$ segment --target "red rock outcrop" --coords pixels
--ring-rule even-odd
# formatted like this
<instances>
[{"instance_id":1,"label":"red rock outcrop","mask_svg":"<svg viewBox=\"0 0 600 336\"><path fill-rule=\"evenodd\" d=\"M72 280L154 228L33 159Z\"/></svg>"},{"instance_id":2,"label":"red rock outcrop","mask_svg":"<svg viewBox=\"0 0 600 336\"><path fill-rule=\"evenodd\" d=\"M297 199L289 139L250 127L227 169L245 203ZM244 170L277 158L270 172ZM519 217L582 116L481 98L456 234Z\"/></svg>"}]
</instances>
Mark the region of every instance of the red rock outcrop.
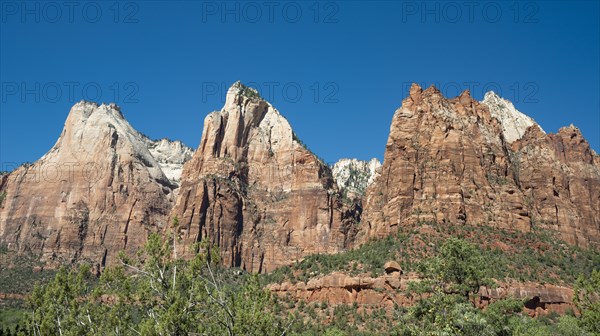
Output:
<instances>
[{"instance_id":1,"label":"red rock outcrop","mask_svg":"<svg viewBox=\"0 0 600 336\"><path fill-rule=\"evenodd\" d=\"M144 243L149 232L158 231L166 222L173 199L173 186L147 148L148 139L133 129L115 105L98 105L94 103L80 102L71 109L62 133L53 148L34 164L22 166L0 180L0 192L5 195L0 211L0 244L7 246L10 250L36 256L52 265L87 260L99 266L115 261L117 253L122 250L132 253Z\"/></svg>"},{"instance_id":2,"label":"red rock outcrop","mask_svg":"<svg viewBox=\"0 0 600 336\"><path fill-rule=\"evenodd\" d=\"M206 117L200 145L193 157L184 167L177 201L171 216L179 219L179 233L185 249L196 242L206 238L220 247L222 257L226 265L241 267L252 272L265 272L313 253L335 253L345 248L352 239L353 225L357 220L357 210L342 204L329 167L321 161L298 140L286 119L270 104L259 97L257 92L238 83L229 89L224 107L221 111L211 113Z\"/></svg>"},{"instance_id":3,"label":"red rock outcrop","mask_svg":"<svg viewBox=\"0 0 600 336\"><path fill-rule=\"evenodd\" d=\"M508 298L520 299L524 301L524 309L532 316L537 316L544 313L553 312L564 314L569 310L573 310L575 307L572 300L574 291L570 288L548 284L522 283L499 283L496 288L490 288L482 286L479 291L476 303L478 307L483 308L495 301Z\"/></svg>"},{"instance_id":4,"label":"red rock outcrop","mask_svg":"<svg viewBox=\"0 0 600 336\"><path fill-rule=\"evenodd\" d=\"M274 294L284 297L288 295L296 299L311 303L316 302L326 302L331 305L350 305L357 304L363 308L376 307L382 307L391 311L395 305L412 306L419 297L411 297L406 293L410 282L420 281L415 272L403 275L399 272L381 275L377 277L363 276L352 276L339 272L334 272L329 274L312 279L306 282L271 284L266 287ZM570 288L552 285L544 285L532 283L506 283L498 282L496 288L481 287L475 300L477 307L484 308L494 301L509 298L524 300L524 311L533 316L554 312L563 314L574 307L572 300L573 292Z\"/></svg>"},{"instance_id":5,"label":"red rock outcrop","mask_svg":"<svg viewBox=\"0 0 600 336\"><path fill-rule=\"evenodd\" d=\"M558 231L567 242L584 246L600 243L600 178L599 159L579 132L573 127L561 129L557 134L546 134L535 124L528 127L524 134L520 131L530 122L521 115L510 120L524 120L515 131L510 128L510 121L502 118L508 112L494 109L508 109L507 105L492 105L504 100L487 97L484 104L473 99L467 90L454 99L447 99L433 86L424 91L417 85L413 85L408 96L394 115L386 148L381 174L367 190L358 244L372 237L382 237L396 231L398 225L423 221L447 222L451 225L484 225L526 231L534 229ZM510 133L511 142L507 141L504 132Z\"/></svg>"}]
</instances>

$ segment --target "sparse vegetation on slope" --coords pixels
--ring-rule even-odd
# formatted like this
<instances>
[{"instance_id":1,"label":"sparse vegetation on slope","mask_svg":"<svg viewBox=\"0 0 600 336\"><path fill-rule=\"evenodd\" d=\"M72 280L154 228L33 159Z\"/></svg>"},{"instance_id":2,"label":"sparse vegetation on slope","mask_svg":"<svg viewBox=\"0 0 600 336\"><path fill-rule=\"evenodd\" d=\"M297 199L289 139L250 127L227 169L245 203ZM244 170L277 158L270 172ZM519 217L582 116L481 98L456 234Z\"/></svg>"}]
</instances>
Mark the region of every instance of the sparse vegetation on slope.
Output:
<instances>
[{"instance_id":1,"label":"sparse vegetation on slope","mask_svg":"<svg viewBox=\"0 0 600 336\"><path fill-rule=\"evenodd\" d=\"M421 261L438 253L443 241L448 237L458 237L475 245L481 253L484 261L486 276L500 280L532 281L540 283L563 284L573 284L580 273L589 276L594 269L600 269L600 253L594 249L584 249L564 243L555 234L548 232L529 232L511 231L484 226L462 226L429 222L423 222L412 225L402 226L395 235L371 241L353 250L331 255L320 254L308 256L300 262L290 266L280 268L266 276L266 281L277 282L288 280L292 282L305 281L312 276L329 273L333 271L343 271L353 275L362 274L370 274L374 275L383 273L383 264L389 260L397 260L405 271L417 271Z\"/></svg>"}]
</instances>

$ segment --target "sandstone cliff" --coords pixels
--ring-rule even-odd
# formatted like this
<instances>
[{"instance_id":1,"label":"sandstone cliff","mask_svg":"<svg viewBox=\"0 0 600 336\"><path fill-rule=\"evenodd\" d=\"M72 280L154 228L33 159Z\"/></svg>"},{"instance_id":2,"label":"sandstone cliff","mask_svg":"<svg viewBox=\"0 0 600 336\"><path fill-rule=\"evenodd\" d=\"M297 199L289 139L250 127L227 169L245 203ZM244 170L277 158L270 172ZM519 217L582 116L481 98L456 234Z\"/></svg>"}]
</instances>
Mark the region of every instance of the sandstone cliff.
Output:
<instances>
[{"instance_id":1,"label":"sandstone cliff","mask_svg":"<svg viewBox=\"0 0 600 336\"><path fill-rule=\"evenodd\" d=\"M206 117L200 145L193 157L184 167L178 199L171 215L179 219L178 233L183 240L184 248L207 237L220 248L223 259L227 265L240 267L255 272L265 272L313 253L335 253L345 248L352 239L358 212L354 207L342 204L329 167L322 162L299 141L285 118L270 104L262 99L255 90L245 87L238 82L229 89L224 106L221 111L211 113Z\"/></svg>"},{"instance_id":2,"label":"sandstone cliff","mask_svg":"<svg viewBox=\"0 0 600 336\"><path fill-rule=\"evenodd\" d=\"M143 245L149 232L157 231L165 224L174 199L174 185L160 169L163 164L172 166L178 163L165 158L158 162L147 145L154 143L133 129L115 105L98 105L94 103L79 102L71 109L62 133L53 148L38 161L30 165L23 165L0 180L0 191L5 196L0 211L0 243L11 250L40 256L40 260L55 264L87 260L99 266L112 262L120 250L132 252ZM155 151L163 146L169 147L169 143L160 143L151 149Z\"/></svg>"},{"instance_id":3,"label":"sandstone cliff","mask_svg":"<svg viewBox=\"0 0 600 336\"><path fill-rule=\"evenodd\" d=\"M420 277L415 273L403 274L399 272L391 272L374 277L365 275L351 276L341 272L334 272L329 274L315 277L306 282L270 284L266 287L277 296L284 297L290 297L310 303L319 302L326 302L331 305L357 305L363 309L376 308L384 308L389 312L393 311L395 305L404 306L411 306L417 301L418 297L407 294L410 282L418 282ZM569 288L555 285L517 282L504 282L496 281L496 286L493 288L481 286L474 300L476 305L481 308L501 299L512 298L523 300L524 304L523 311L532 316L538 316L553 312L563 314L575 307L572 301L573 290Z\"/></svg>"},{"instance_id":4,"label":"sandstone cliff","mask_svg":"<svg viewBox=\"0 0 600 336\"><path fill-rule=\"evenodd\" d=\"M450 225L484 225L526 231L537 229L558 231L567 242L584 246L600 243L600 174L599 159L575 127L562 128L557 134L546 134L529 118L516 111L510 103L490 92L482 103L473 99L467 90L454 99L446 99L434 86L424 90L413 84L409 95L394 114L380 175L366 192L363 219L358 241L363 242L372 237L381 237L396 231L398 225L420 221L446 222Z\"/></svg>"}]
</instances>

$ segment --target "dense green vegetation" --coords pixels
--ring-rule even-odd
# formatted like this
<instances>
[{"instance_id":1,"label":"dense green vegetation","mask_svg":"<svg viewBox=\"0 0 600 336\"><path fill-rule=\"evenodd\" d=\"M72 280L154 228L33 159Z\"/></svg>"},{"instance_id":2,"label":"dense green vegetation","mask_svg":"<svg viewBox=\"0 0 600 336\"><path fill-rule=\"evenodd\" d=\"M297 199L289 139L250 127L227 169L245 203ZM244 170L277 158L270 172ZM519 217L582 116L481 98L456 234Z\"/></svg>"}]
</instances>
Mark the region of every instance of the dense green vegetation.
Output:
<instances>
[{"instance_id":1,"label":"dense green vegetation","mask_svg":"<svg viewBox=\"0 0 600 336\"><path fill-rule=\"evenodd\" d=\"M1 335L318 335L600 335L600 270L597 251L582 250L563 243L550 235L512 232L481 227L446 227L429 222L402 228L396 235L368 243L357 249L334 255L313 255L290 267L283 267L268 275L259 276L236 272L220 264L218 250L204 243L193 247L195 254L192 260L175 259L174 239L152 235L147 244L133 259L120 255L121 264L107 268L97 280L85 265L71 269L63 268L57 271L53 279L35 287L27 301L26 309L3 309L0 321L11 321L11 332L0 328ZM289 297L275 297L263 288L265 283L287 280L304 281L309 277L340 269L355 274L382 274L384 261L399 260L404 269L417 272L421 281L410 284L407 294L415 299L412 307L395 306L391 311L378 306L330 305L326 302L310 303ZM474 296L482 283L493 286L492 278L543 281L574 285L577 311L561 316L554 314L534 319L523 313L523 302L513 299L496 301L483 310L474 307ZM517 267L535 270L518 276ZM13 331L16 324L20 325L21 332ZM557 265L568 264L564 271Z\"/></svg>"},{"instance_id":2,"label":"dense green vegetation","mask_svg":"<svg viewBox=\"0 0 600 336\"><path fill-rule=\"evenodd\" d=\"M595 269L589 277L582 275L578 278L574 288L574 302L581 313L581 318L582 324L588 329L600 334L600 269Z\"/></svg>"},{"instance_id":3,"label":"dense green vegetation","mask_svg":"<svg viewBox=\"0 0 600 336\"><path fill-rule=\"evenodd\" d=\"M572 314L561 316L551 314L542 318L534 319L522 313L523 302L511 298L494 302L483 311L474 307L472 295L478 290L480 284L491 284L490 279L485 276L485 259L479 248L461 239L450 238L441 245L436 255L426 259L416 267L422 281L411 283L408 293L418 299L415 304L410 308L398 307L390 314L381 309L376 309L369 311L353 306L338 306L331 308L325 306L291 303L287 308L296 310L296 314L302 315L305 321L301 328L291 329L301 335L319 335L323 334L342 335L478 335L595 335L600 334L597 296L600 292L600 271L595 271L591 279L581 277L576 286L576 290L581 293L583 305L579 306L582 313L580 319Z\"/></svg>"},{"instance_id":4,"label":"dense green vegetation","mask_svg":"<svg viewBox=\"0 0 600 336\"><path fill-rule=\"evenodd\" d=\"M130 259L121 254L121 266L107 268L102 274L98 285L90 286L86 278L90 277L89 267L83 266L75 270L60 269L53 281L44 286L36 287L28 301L32 313L28 326L34 333L42 335L185 335L191 334L210 335L280 335L284 327L274 314L268 311L272 301L270 294L259 286L255 275L236 279L233 274L219 264L218 251L206 245L194 247L204 252L199 253L191 260L174 259L172 239L163 240L156 234L150 236L147 244L136 258Z\"/></svg>"},{"instance_id":5,"label":"dense green vegetation","mask_svg":"<svg viewBox=\"0 0 600 336\"><path fill-rule=\"evenodd\" d=\"M0 246L0 295L7 295L0 300L0 332L4 332L3 328L13 330L17 328L25 315L24 310L24 302L23 298L32 291L34 284L39 283L48 283L54 276L56 271L50 270L42 270L42 265L35 257L31 256L12 255L6 246Z\"/></svg>"}]
</instances>

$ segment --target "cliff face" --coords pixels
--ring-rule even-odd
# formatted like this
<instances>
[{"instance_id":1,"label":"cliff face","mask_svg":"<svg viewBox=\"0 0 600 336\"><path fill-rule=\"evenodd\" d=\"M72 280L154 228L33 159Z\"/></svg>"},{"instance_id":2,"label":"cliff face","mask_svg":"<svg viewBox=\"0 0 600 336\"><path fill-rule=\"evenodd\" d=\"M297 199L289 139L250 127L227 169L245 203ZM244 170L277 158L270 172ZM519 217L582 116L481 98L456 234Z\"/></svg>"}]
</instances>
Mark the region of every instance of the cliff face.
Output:
<instances>
[{"instance_id":1,"label":"cliff face","mask_svg":"<svg viewBox=\"0 0 600 336\"><path fill-rule=\"evenodd\" d=\"M489 92L481 103L471 98L467 90L454 99L446 99L434 86L424 90L414 84L408 96L394 115L386 148L381 174L367 190L362 224L358 242L363 242L372 237L381 237L396 231L398 225L420 221L448 222L454 225L485 225L527 231L534 229L557 230L567 242L584 246L600 243L600 173L598 156L593 152L579 131L572 127L562 129L556 134L545 134L535 122L514 109L510 103Z\"/></svg>"},{"instance_id":2,"label":"cliff face","mask_svg":"<svg viewBox=\"0 0 600 336\"><path fill-rule=\"evenodd\" d=\"M22 166L1 178L0 189L5 196L0 211L0 243L12 250L40 256L40 260L55 264L86 260L100 266L114 261L118 252L122 250L132 253L145 242L148 233L159 230L165 224L174 199L174 185L164 174L159 163L150 152L148 145L151 141L133 129L115 105L98 105L94 103L79 102L71 109L62 133L53 148L34 164ZM165 159L165 163L177 164Z\"/></svg>"},{"instance_id":3,"label":"cliff face","mask_svg":"<svg viewBox=\"0 0 600 336\"><path fill-rule=\"evenodd\" d=\"M335 253L346 247L351 240L358 213L356 209L342 204L329 168L299 142L286 119L270 104L259 97L257 92L236 82L228 91L225 105L221 111L211 113L206 117L200 146L192 158L184 167L179 195L171 216L179 219L178 233L184 242L184 248L207 237L219 246L225 263L231 266L239 266L250 271L265 272L312 253Z\"/></svg>"},{"instance_id":4,"label":"cliff face","mask_svg":"<svg viewBox=\"0 0 600 336\"><path fill-rule=\"evenodd\" d=\"M512 153L516 157L515 180L524 195L524 202L532 208L530 216L531 225L538 228L557 230L567 242L585 247L589 245L600 245L600 167L598 158L577 128L572 126L560 128L557 134L545 134L536 128L529 128L522 139L512 144Z\"/></svg>"}]
</instances>

